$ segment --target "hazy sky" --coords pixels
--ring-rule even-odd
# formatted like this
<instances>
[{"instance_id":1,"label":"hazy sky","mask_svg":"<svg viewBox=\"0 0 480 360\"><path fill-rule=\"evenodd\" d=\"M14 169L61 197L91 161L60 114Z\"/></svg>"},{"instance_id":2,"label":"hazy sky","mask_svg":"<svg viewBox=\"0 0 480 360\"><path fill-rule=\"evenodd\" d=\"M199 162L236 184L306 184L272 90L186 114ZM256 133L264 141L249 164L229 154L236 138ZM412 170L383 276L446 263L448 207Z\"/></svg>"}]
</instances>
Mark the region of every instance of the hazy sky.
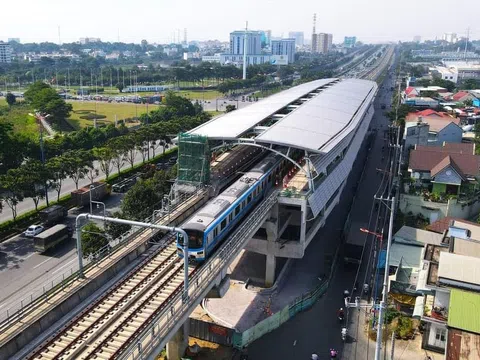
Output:
<instances>
[{"instance_id":1,"label":"hazy sky","mask_svg":"<svg viewBox=\"0 0 480 360\"><path fill-rule=\"evenodd\" d=\"M50 41L58 43L58 25L60 29L62 42L78 41L79 37L99 37L104 41L116 41L119 36L121 42L140 42L143 38L150 42L167 42L173 40L173 35L179 29L183 40L183 29L187 28L188 40L227 39L231 30L244 28L245 20L249 20L249 28L256 30L272 29L272 35L288 37L288 31L304 31L306 40L311 38L313 13L317 13L317 32L333 33L334 42L341 42L346 35L356 35L358 39L367 42L378 42L390 40L412 40L413 36L420 35L425 39L440 38L444 32L455 32L460 36L464 36L469 26L472 39L480 39L479 0L404 0L400 1L386 0L230 0L82 0L76 1L58 0L19 0L15 1L1 1L0 40L18 36L22 42Z\"/></svg>"}]
</instances>

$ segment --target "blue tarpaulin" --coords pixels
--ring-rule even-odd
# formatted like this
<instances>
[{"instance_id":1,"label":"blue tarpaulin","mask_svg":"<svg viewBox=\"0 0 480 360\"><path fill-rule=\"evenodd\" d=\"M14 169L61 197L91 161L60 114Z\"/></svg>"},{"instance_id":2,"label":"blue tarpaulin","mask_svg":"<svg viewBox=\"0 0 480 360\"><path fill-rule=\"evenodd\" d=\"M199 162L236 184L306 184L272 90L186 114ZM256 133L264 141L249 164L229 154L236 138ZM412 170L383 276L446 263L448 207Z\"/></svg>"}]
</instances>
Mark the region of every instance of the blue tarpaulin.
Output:
<instances>
[{"instance_id":1,"label":"blue tarpaulin","mask_svg":"<svg viewBox=\"0 0 480 360\"><path fill-rule=\"evenodd\" d=\"M379 254L378 261L378 265L376 266L380 269L384 269L385 268L386 254L386 250L381 250Z\"/></svg>"}]
</instances>

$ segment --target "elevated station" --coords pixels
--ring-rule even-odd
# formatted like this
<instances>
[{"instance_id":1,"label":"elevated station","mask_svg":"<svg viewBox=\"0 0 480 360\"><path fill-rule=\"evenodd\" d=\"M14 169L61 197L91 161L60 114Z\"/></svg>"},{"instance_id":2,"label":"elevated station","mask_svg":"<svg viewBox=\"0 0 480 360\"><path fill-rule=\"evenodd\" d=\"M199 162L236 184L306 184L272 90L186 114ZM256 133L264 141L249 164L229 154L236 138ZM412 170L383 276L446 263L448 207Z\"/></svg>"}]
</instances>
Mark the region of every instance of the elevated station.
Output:
<instances>
[{"instance_id":1,"label":"elevated station","mask_svg":"<svg viewBox=\"0 0 480 360\"><path fill-rule=\"evenodd\" d=\"M265 286L271 286L275 280L277 258L302 258L307 247L334 207L338 202L348 176L367 131L374 112L372 104L377 91L377 84L372 81L353 79L340 79L333 78L319 80L300 85L269 97L250 106L227 114L212 120L194 129L188 133L207 136L212 150L229 147L235 144L260 149L266 153L273 152L282 156L289 162L286 169L277 175L278 200L266 220L247 244L244 249L265 255L266 261Z\"/></svg>"}]
</instances>

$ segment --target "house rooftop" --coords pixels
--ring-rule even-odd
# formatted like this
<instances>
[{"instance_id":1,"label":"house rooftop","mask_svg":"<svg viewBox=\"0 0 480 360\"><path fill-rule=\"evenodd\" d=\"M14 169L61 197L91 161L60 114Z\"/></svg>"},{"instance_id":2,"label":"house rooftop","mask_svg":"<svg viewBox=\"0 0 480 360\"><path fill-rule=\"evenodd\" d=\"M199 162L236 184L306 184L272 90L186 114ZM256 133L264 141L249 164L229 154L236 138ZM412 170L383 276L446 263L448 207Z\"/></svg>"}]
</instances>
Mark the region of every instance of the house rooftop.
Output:
<instances>
[{"instance_id":1,"label":"house rooftop","mask_svg":"<svg viewBox=\"0 0 480 360\"><path fill-rule=\"evenodd\" d=\"M475 288L480 286L480 258L468 256L445 252L440 253L440 260L438 270L438 281L443 284L448 285L455 285L458 287L462 285L458 283L464 283L463 287L469 288L470 287Z\"/></svg>"},{"instance_id":2,"label":"house rooftop","mask_svg":"<svg viewBox=\"0 0 480 360\"><path fill-rule=\"evenodd\" d=\"M425 228L430 232L434 232L442 234L454 223L451 222L455 221L457 227L463 228L465 223L466 224L473 225L479 228L479 232L480 230L480 225L476 224L476 223L461 219L452 217L445 217L443 218L438 220L432 223Z\"/></svg>"},{"instance_id":3,"label":"house rooftop","mask_svg":"<svg viewBox=\"0 0 480 360\"><path fill-rule=\"evenodd\" d=\"M479 314L480 310L480 294L474 292L452 289L450 293L449 313L448 320L448 326L454 328L463 330L474 333L480 334L480 316L471 316L474 314ZM462 349L463 351L463 344Z\"/></svg>"},{"instance_id":4,"label":"house rooftop","mask_svg":"<svg viewBox=\"0 0 480 360\"><path fill-rule=\"evenodd\" d=\"M395 233L394 238L394 243L400 243L410 245L423 247L426 244L442 245L443 234L438 234L433 232L420 229L404 225Z\"/></svg>"},{"instance_id":5,"label":"house rooftop","mask_svg":"<svg viewBox=\"0 0 480 360\"><path fill-rule=\"evenodd\" d=\"M426 146L416 145L414 149L410 152L409 167L411 171L431 172L438 169L442 162L446 163L447 162L451 163L456 171L460 171L459 175L466 176L477 176L480 171L480 156L474 154L474 144L469 144L459 143L453 144L445 142L443 146ZM447 156L450 158L446 160Z\"/></svg>"}]
</instances>

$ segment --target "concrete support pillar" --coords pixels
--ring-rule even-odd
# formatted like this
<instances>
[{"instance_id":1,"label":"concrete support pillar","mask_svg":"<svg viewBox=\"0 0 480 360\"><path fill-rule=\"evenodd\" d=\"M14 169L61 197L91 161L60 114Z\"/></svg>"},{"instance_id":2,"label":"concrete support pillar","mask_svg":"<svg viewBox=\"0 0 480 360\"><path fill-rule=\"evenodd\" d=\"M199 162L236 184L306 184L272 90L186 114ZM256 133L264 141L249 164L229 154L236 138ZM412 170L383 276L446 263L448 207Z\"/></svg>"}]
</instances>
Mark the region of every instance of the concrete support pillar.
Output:
<instances>
[{"instance_id":1,"label":"concrete support pillar","mask_svg":"<svg viewBox=\"0 0 480 360\"><path fill-rule=\"evenodd\" d=\"M272 254L267 254L266 257L266 268L265 281L265 285L266 287L270 287L274 284L275 280L276 261L276 257Z\"/></svg>"},{"instance_id":2,"label":"concrete support pillar","mask_svg":"<svg viewBox=\"0 0 480 360\"><path fill-rule=\"evenodd\" d=\"M173 337L169 341L166 346L166 355L168 360L180 360L183 356L188 346L189 332L189 319L181 326Z\"/></svg>"}]
</instances>

